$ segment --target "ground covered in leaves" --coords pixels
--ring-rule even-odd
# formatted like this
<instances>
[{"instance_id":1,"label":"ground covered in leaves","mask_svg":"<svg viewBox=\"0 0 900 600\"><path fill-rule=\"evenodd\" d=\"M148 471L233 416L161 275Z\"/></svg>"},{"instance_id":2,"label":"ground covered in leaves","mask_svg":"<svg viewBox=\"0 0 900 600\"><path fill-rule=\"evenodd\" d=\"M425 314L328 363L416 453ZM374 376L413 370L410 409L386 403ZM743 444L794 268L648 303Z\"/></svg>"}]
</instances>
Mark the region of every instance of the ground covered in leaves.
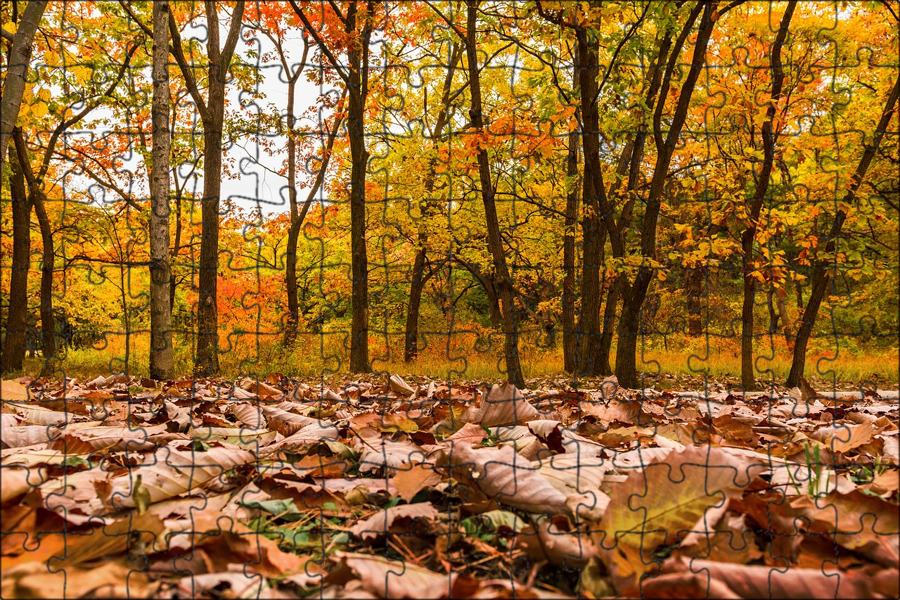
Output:
<instances>
[{"instance_id":1,"label":"ground covered in leaves","mask_svg":"<svg viewBox=\"0 0 900 600\"><path fill-rule=\"evenodd\" d=\"M613 379L574 389L563 382L528 382L534 389L383 378L331 386L281 377L232 381L186 379L162 383L116 376L86 382L4 381L2 391L2 597L418 598L705 597L896 597L898 593L898 409L896 395L861 392L818 394L809 387L743 396L712 388L700 393L621 389Z\"/></svg>"}]
</instances>

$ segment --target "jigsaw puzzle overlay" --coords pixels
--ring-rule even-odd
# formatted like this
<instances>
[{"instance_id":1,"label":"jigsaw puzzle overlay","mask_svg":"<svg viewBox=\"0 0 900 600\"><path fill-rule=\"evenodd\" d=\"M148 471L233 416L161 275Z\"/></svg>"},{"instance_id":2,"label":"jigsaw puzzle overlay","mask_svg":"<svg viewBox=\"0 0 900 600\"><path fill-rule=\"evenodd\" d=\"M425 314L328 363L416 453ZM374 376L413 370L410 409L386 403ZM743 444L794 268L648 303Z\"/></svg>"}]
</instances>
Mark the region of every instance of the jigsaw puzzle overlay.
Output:
<instances>
[{"instance_id":1,"label":"jigsaw puzzle overlay","mask_svg":"<svg viewBox=\"0 0 900 600\"><path fill-rule=\"evenodd\" d=\"M584 1L67 1L12 0L2 3L0 321L2 325L0 594L4 598L855 598L900 596L898 383L900 199L899 8L895 2L734 0Z\"/></svg>"}]
</instances>

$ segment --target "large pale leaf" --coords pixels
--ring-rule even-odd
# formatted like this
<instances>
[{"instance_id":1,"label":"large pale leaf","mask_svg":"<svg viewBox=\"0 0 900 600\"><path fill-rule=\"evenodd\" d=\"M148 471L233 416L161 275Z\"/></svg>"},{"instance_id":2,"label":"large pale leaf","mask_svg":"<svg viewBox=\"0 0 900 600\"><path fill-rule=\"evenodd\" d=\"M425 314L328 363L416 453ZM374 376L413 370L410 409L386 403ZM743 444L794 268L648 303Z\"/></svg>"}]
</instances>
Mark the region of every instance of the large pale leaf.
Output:
<instances>
[{"instance_id":1,"label":"large pale leaf","mask_svg":"<svg viewBox=\"0 0 900 600\"><path fill-rule=\"evenodd\" d=\"M224 472L254 460L254 455L248 451L228 446L214 446L203 452L178 449L168 446L160 448L154 453L155 461L151 464L133 469L129 473L110 480L111 487L110 492L111 504L117 508L132 508L136 506L134 495L137 477L141 476L141 485L148 491L150 504L176 496L197 488L211 480L222 476Z\"/></svg>"},{"instance_id":2,"label":"large pale leaf","mask_svg":"<svg viewBox=\"0 0 900 600\"><path fill-rule=\"evenodd\" d=\"M529 512L542 513L561 513L569 510L566 504L566 495L553 486L530 462L519 455L510 447L473 449L466 444L454 445L449 454L450 464L455 467L461 467L460 472L466 476L476 488L488 497Z\"/></svg>"},{"instance_id":3,"label":"large pale leaf","mask_svg":"<svg viewBox=\"0 0 900 600\"><path fill-rule=\"evenodd\" d=\"M351 527L351 532L364 540L377 538L389 532L393 533L396 526L395 523L402 520L413 521L417 519L428 520L438 519L439 513L429 501L422 503L400 505L381 510L369 517L358 522Z\"/></svg>"},{"instance_id":4,"label":"large pale leaf","mask_svg":"<svg viewBox=\"0 0 900 600\"><path fill-rule=\"evenodd\" d=\"M515 425L542 418L541 413L530 404L526 400L520 391L513 385L508 382L501 385L494 385L490 391L482 401L480 408L474 412L469 420L479 423L487 427L503 425Z\"/></svg>"},{"instance_id":5,"label":"large pale leaf","mask_svg":"<svg viewBox=\"0 0 900 600\"><path fill-rule=\"evenodd\" d=\"M340 553L337 557L348 567L357 573L364 588L379 597L389 599L420 598L424 599L457 597L457 594L453 594L454 584L458 576L456 573L440 574L416 565L410 561L402 562L376 556L352 553Z\"/></svg>"},{"instance_id":6,"label":"large pale leaf","mask_svg":"<svg viewBox=\"0 0 900 600\"><path fill-rule=\"evenodd\" d=\"M635 472L623 483L612 490L610 504L599 526L595 539L596 545L602 549L601 558L619 577L630 578L648 571L654 563L653 554L660 545L678 542L679 534L686 535L708 511L722 506L728 498L737 494L742 490L740 483L747 485L747 469L751 459L732 455L715 448L701 446L670 454L662 460L651 463L643 470Z\"/></svg>"}]
</instances>

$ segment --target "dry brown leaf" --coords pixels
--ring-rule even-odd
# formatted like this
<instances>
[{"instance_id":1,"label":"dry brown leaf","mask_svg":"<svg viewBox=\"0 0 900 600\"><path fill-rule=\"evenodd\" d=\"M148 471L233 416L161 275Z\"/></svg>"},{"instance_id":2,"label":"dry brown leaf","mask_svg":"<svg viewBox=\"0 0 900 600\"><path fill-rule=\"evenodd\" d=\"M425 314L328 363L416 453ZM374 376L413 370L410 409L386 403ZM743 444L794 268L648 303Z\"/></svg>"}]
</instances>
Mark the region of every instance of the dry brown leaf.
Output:
<instances>
[{"instance_id":1,"label":"dry brown leaf","mask_svg":"<svg viewBox=\"0 0 900 600\"><path fill-rule=\"evenodd\" d=\"M404 562L392 560L378 556L352 553L337 553L336 558L349 568L356 572L364 588L382 598L393 599L433 599L459 597L459 594L453 594L455 582L459 576L455 573L440 574L419 566L409 561Z\"/></svg>"},{"instance_id":2,"label":"dry brown leaf","mask_svg":"<svg viewBox=\"0 0 900 600\"><path fill-rule=\"evenodd\" d=\"M877 587L867 578L847 573L827 572L822 569L806 569L800 568L776 569L766 566L753 566L723 563L697 559L676 558L666 562L664 575L644 579L640 590L642 597L657 598L846 598L872 597Z\"/></svg>"},{"instance_id":3,"label":"dry brown leaf","mask_svg":"<svg viewBox=\"0 0 900 600\"><path fill-rule=\"evenodd\" d=\"M390 376L389 381L389 386L391 391L401 396L406 397L413 395L416 391L403 380L400 376L395 374Z\"/></svg>"},{"instance_id":4,"label":"dry brown leaf","mask_svg":"<svg viewBox=\"0 0 900 600\"><path fill-rule=\"evenodd\" d=\"M510 447L472 449L467 444L455 445L449 453L448 461L454 468L454 474L458 471L486 496L529 512L558 514L570 512L566 502L566 495L555 488L531 463L520 456Z\"/></svg>"},{"instance_id":5,"label":"dry brown leaf","mask_svg":"<svg viewBox=\"0 0 900 600\"><path fill-rule=\"evenodd\" d=\"M410 502L417 493L426 487L435 485L441 481L441 476L432 468L427 467L414 462L410 468L397 471L391 481L396 488L398 493L406 502Z\"/></svg>"},{"instance_id":6,"label":"dry brown leaf","mask_svg":"<svg viewBox=\"0 0 900 600\"><path fill-rule=\"evenodd\" d=\"M230 469L254 461L253 453L233 447L214 446L203 452L195 452L189 449L181 450L170 445L157 449L152 460L147 460L147 465L133 469L124 475L111 479L111 505L117 508L134 508L136 504L133 495L138 476L141 476L141 485L149 493L149 503L153 503L185 493L221 476Z\"/></svg>"},{"instance_id":7,"label":"dry brown leaf","mask_svg":"<svg viewBox=\"0 0 900 600\"><path fill-rule=\"evenodd\" d=\"M140 571L138 566L120 560L105 562L94 568L68 567L62 570L57 568L50 570L45 562L29 562L10 569L4 569L2 580L2 595L6 598L34 599L51 598L146 598L153 597L160 583L151 583L146 574Z\"/></svg>"},{"instance_id":8,"label":"dry brown leaf","mask_svg":"<svg viewBox=\"0 0 900 600\"><path fill-rule=\"evenodd\" d=\"M28 401L30 398L28 388L17 381L11 380L0 380L0 399L7 401Z\"/></svg>"},{"instance_id":9,"label":"dry brown leaf","mask_svg":"<svg viewBox=\"0 0 900 600\"><path fill-rule=\"evenodd\" d=\"M465 443L474 446L480 446L485 437L487 437L487 433L481 425L474 423L466 423L463 427L453 434L447 437L445 441L450 441L457 444Z\"/></svg>"},{"instance_id":10,"label":"dry brown leaf","mask_svg":"<svg viewBox=\"0 0 900 600\"><path fill-rule=\"evenodd\" d=\"M896 566L900 561L900 515L895 504L862 493L857 490L847 494L838 493L815 499L807 496L802 496L792 501L790 505L809 521L809 528L812 533L828 536L842 546L865 555L871 560L885 566Z\"/></svg>"},{"instance_id":11,"label":"dry brown leaf","mask_svg":"<svg viewBox=\"0 0 900 600\"><path fill-rule=\"evenodd\" d=\"M609 507L599 525L599 533L595 539L601 558L618 578L636 583L639 576L650 569L653 563L653 552L661 545L674 543L680 534L686 535L709 511L724 505L728 498L736 495L749 484L747 469L752 459L743 460L714 447L690 447L686 451L668 454L664 462L652 462L644 470L634 472L626 482L613 488Z\"/></svg>"},{"instance_id":12,"label":"dry brown leaf","mask_svg":"<svg viewBox=\"0 0 900 600\"><path fill-rule=\"evenodd\" d=\"M262 411L270 428L286 436L290 436L304 428L310 425L319 423L319 419L289 412L280 409L276 407L262 407Z\"/></svg>"},{"instance_id":13,"label":"dry brown leaf","mask_svg":"<svg viewBox=\"0 0 900 600\"><path fill-rule=\"evenodd\" d=\"M522 424L542 417L541 413L530 404L515 386L507 382L501 385L494 385L488 394L483 399L480 407L469 420L479 423L487 427Z\"/></svg>"},{"instance_id":14,"label":"dry brown leaf","mask_svg":"<svg viewBox=\"0 0 900 600\"><path fill-rule=\"evenodd\" d=\"M364 540L376 539L390 532L394 534L395 522L406 521L414 521L418 519L427 521L437 519L439 514L430 502L400 505L381 510L369 517L354 524L350 530L354 535Z\"/></svg>"}]
</instances>

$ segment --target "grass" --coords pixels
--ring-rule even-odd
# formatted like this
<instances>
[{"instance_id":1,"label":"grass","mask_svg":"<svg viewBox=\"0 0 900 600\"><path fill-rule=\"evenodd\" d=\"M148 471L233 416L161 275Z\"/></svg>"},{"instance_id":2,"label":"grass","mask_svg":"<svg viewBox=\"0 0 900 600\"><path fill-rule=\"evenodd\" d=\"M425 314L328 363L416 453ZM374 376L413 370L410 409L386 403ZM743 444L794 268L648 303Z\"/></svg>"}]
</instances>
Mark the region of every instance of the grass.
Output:
<instances>
[{"instance_id":1,"label":"grass","mask_svg":"<svg viewBox=\"0 0 900 600\"><path fill-rule=\"evenodd\" d=\"M292 377L322 377L339 380L347 371L347 353L338 334L301 336L294 348L286 350L275 336L223 336L220 346L223 350L220 356L221 375L230 378L245 375L279 373ZM373 371L451 380L497 381L503 378L502 343L498 335L485 340L473 334L461 333L449 340L432 338L414 363L404 363L400 338L389 351L384 344L369 343ZM740 362L737 340L710 337L709 348L705 337L670 340L666 348L639 347L638 367L649 379L646 384L660 389L684 387L684 378L701 378L703 374L732 383L739 380ZM867 352L811 352L807 364L807 378L827 388L837 383L844 388L871 381L886 389L898 389L898 349L872 349ZM131 335L126 351L125 336L108 336L106 342L96 347L66 351L55 363L54 377L76 377L82 380L121 371L137 376L146 376L148 372L149 335ZM534 340L524 335L520 343L522 367L528 378L565 378L561 348L542 348ZM766 382L784 382L789 371L791 355L788 348L761 349L755 360L759 380ZM176 339L176 374L190 374L193 363L190 340ZM43 365L43 358L35 357L25 359L24 373L37 374Z\"/></svg>"}]
</instances>

